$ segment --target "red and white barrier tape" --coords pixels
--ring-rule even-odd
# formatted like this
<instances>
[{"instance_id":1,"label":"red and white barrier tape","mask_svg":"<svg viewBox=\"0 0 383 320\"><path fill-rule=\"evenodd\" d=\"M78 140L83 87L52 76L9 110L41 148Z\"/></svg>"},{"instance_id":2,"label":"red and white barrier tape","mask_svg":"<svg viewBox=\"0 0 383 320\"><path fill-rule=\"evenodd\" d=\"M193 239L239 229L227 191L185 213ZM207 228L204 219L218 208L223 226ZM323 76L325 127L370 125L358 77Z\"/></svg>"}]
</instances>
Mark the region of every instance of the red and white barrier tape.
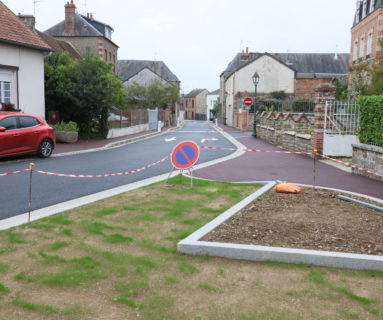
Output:
<instances>
[{"instance_id":1,"label":"red and white barrier tape","mask_svg":"<svg viewBox=\"0 0 383 320\"><path fill-rule=\"evenodd\" d=\"M127 172L117 173L108 174L92 175L69 174L62 174L58 173L48 172L37 170L32 170L33 173L34 172L47 175L62 177L83 178L97 178L108 177L121 176L133 174L140 172L144 170L155 166L166 161L169 157L170 156L166 156L166 157L156 162L143 167L139 169L133 170ZM25 170L20 170L12 172L0 174L0 177L24 172L30 172L31 170L31 169L23 169Z\"/></svg>"},{"instance_id":2,"label":"red and white barrier tape","mask_svg":"<svg viewBox=\"0 0 383 320\"><path fill-rule=\"evenodd\" d=\"M166 156L166 157L156 162L143 167L138 169L120 173L105 174L93 175L70 174L62 174L58 173L48 172L37 170L33 170L33 172L48 175L61 177L82 178L97 178L108 177L121 176L133 174L140 172L144 170L155 166L166 161L169 157L170 156Z\"/></svg>"},{"instance_id":3,"label":"red and white barrier tape","mask_svg":"<svg viewBox=\"0 0 383 320\"><path fill-rule=\"evenodd\" d=\"M227 148L211 147L207 146L201 146L199 147L203 149L222 150L237 151L239 150L247 152L254 152L269 153L290 154L299 155L297 154L306 155L310 155L309 153L305 152L301 152L279 151L277 150L273 151L267 150L253 149L249 149ZM325 159L327 159L344 165L361 171L381 177L383 177L383 174L380 174L371 170L363 168L353 164L344 162L318 153L316 155Z\"/></svg>"},{"instance_id":4,"label":"red and white barrier tape","mask_svg":"<svg viewBox=\"0 0 383 320\"><path fill-rule=\"evenodd\" d=\"M12 175L25 172L29 172L31 170L29 169L25 169L21 170L10 172L0 174L0 178L2 176L4 176Z\"/></svg>"}]
</instances>

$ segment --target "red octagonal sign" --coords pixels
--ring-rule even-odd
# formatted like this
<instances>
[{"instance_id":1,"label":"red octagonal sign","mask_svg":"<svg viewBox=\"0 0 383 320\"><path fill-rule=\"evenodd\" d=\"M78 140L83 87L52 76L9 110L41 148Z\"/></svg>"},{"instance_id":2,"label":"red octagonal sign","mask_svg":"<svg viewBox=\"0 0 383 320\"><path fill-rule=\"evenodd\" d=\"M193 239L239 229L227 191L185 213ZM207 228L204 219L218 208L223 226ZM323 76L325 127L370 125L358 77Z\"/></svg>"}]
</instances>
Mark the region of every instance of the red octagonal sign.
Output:
<instances>
[{"instance_id":1,"label":"red octagonal sign","mask_svg":"<svg viewBox=\"0 0 383 320\"><path fill-rule=\"evenodd\" d=\"M253 104L253 100L249 97L248 97L246 98L245 98L243 103L244 103L245 106L251 106Z\"/></svg>"},{"instance_id":2,"label":"red octagonal sign","mask_svg":"<svg viewBox=\"0 0 383 320\"><path fill-rule=\"evenodd\" d=\"M200 153L200 152L199 148L197 144L191 141L187 141L179 144L173 149L171 156L171 161L173 166L178 169L187 169L193 166L198 160Z\"/></svg>"}]
</instances>

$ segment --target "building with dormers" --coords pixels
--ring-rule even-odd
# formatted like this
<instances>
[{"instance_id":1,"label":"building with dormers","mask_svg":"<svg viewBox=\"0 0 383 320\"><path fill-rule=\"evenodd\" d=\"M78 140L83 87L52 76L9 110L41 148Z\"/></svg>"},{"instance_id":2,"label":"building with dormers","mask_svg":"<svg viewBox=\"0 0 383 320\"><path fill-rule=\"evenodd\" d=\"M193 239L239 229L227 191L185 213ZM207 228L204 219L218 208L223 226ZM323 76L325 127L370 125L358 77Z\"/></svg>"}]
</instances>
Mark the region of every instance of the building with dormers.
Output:
<instances>
[{"instance_id":1,"label":"building with dormers","mask_svg":"<svg viewBox=\"0 0 383 320\"><path fill-rule=\"evenodd\" d=\"M351 44L350 65L353 65L367 62L378 58L382 56L383 26L383 0L357 0L355 17L351 31Z\"/></svg>"},{"instance_id":2,"label":"building with dormers","mask_svg":"<svg viewBox=\"0 0 383 320\"><path fill-rule=\"evenodd\" d=\"M78 14L73 0L65 4L65 20L52 27L44 32L56 39L68 42L79 52L82 57L85 57L87 54L99 56L105 61L113 64L115 71L117 60L118 47L112 40L113 28L109 25L94 19L93 14L89 13L85 16Z\"/></svg>"}]
</instances>

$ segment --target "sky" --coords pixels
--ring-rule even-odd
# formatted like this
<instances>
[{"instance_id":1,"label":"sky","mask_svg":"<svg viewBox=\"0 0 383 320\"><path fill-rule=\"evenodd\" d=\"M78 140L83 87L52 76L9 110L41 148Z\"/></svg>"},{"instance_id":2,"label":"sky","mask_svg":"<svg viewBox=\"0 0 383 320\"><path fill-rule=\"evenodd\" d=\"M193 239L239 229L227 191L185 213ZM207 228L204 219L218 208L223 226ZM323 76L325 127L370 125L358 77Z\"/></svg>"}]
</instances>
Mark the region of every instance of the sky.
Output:
<instances>
[{"instance_id":1,"label":"sky","mask_svg":"<svg viewBox=\"0 0 383 320\"><path fill-rule=\"evenodd\" d=\"M192 0L74 0L78 13L85 14L91 11L94 19L110 25L114 30L112 40L119 46L118 59L155 60L162 60L181 81L181 91L185 93L197 88L207 88L210 92L219 88L219 76L236 54L247 47L252 52L333 53L350 53L351 30L357 0ZM67 0L1 0L16 14L34 14L36 18L36 28L43 31L64 20L64 6Z\"/></svg>"}]
</instances>

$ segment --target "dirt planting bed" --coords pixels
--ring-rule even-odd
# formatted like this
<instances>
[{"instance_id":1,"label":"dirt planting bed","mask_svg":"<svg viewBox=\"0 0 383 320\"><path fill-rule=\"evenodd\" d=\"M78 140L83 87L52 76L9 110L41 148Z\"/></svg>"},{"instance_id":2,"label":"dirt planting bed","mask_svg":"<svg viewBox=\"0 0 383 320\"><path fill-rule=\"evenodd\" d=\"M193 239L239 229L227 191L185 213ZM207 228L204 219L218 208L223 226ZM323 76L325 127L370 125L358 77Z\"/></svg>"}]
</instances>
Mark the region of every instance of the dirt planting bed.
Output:
<instances>
[{"instance_id":1,"label":"dirt planting bed","mask_svg":"<svg viewBox=\"0 0 383 320\"><path fill-rule=\"evenodd\" d=\"M201 239L207 241L257 245L330 251L378 255L383 255L383 213L357 204L338 199L339 193L323 190L305 189L301 194L284 194L270 191L259 198L229 220ZM382 204L374 203L376 205L382 206Z\"/></svg>"}]
</instances>

